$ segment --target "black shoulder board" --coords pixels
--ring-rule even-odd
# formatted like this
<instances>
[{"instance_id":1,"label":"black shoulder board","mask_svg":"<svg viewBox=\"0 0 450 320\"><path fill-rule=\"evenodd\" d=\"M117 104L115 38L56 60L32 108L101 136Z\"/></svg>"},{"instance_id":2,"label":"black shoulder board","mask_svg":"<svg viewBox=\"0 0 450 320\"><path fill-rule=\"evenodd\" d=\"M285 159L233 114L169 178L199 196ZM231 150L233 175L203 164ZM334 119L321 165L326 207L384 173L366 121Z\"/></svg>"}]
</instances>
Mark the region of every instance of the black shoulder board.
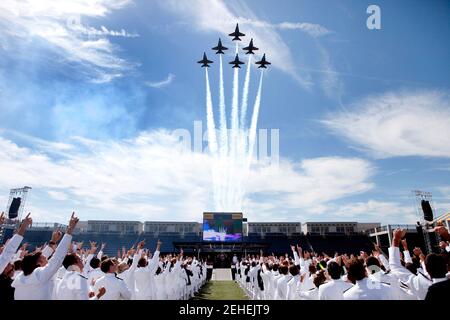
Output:
<instances>
[{"instance_id":1,"label":"black shoulder board","mask_svg":"<svg viewBox=\"0 0 450 320\"><path fill-rule=\"evenodd\" d=\"M392 285L390 283L381 281L380 282L387 285Z\"/></svg>"},{"instance_id":2,"label":"black shoulder board","mask_svg":"<svg viewBox=\"0 0 450 320\"><path fill-rule=\"evenodd\" d=\"M87 280L88 278L84 276L81 274L79 274L79 276Z\"/></svg>"},{"instance_id":3,"label":"black shoulder board","mask_svg":"<svg viewBox=\"0 0 450 320\"><path fill-rule=\"evenodd\" d=\"M427 276L420 271L417 272L424 277L426 279L431 282L432 280Z\"/></svg>"},{"instance_id":4,"label":"black shoulder board","mask_svg":"<svg viewBox=\"0 0 450 320\"><path fill-rule=\"evenodd\" d=\"M342 292L344 293L346 292L353 287L352 285L351 287L350 287L347 289Z\"/></svg>"},{"instance_id":5,"label":"black shoulder board","mask_svg":"<svg viewBox=\"0 0 450 320\"><path fill-rule=\"evenodd\" d=\"M122 281L124 280L116 276L116 278Z\"/></svg>"},{"instance_id":6,"label":"black shoulder board","mask_svg":"<svg viewBox=\"0 0 450 320\"><path fill-rule=\"evenodd\" d=\"M409 286L403 282L401 280L400 283L400 287L404 289L409 289Z\"/></svg>"},{"instance_id":7,"label":"black shoulder board","mask_svg":"<svg viewBox=\"0 0 450 320\"><path fill-rule=\"evenodd\" d=\"M309 291L312 291L316 289L317 288L313 288L309 289Z\"/></svg>"}]
</instances>

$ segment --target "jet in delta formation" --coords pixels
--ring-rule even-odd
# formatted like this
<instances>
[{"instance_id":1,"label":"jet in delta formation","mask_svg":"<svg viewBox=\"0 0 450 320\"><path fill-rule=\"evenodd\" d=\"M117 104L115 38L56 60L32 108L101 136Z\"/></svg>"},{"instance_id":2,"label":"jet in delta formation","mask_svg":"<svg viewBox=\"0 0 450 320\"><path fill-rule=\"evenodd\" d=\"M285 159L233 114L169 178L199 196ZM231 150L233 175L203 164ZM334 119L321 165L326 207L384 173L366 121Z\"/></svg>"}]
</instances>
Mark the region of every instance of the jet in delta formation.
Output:
<instances>
[{"instance_id":1,"label":"jet in delta formation","mask_svg":"<svg viewBox=\"0 0 450 320\"><path fill-rule=\"evenodd\" d=\"M234 60L230 62L229 63L229 64L233 64L234 65L233 68L242 68L239 66L245 64L245 63L239 60L238 54L236 54L236 56Z\"/></svg>"},{"instance_id":2,"label":"jet in delta formation","mask_svg":"<svg viewBox=\"0 0 450 320\"><path fill-rule=\"evenodd\" d=\"M208 65L214 62L209 60L208 61L206 54L207 53L204 53L203 57L204 58L196 63L202 64L201 68L202 67L211 67Z\"/></svg>"},{"instance_id":3,"label":"jet in delta formation","mask_svg":"<svg viewBox=\"0 0 450 320\"><path fill-rule=\"evenodd\" d=\"M237 23L236 26L236 27L234 32L229 34L230 37L235 37L231 40L234 41L241 41L240 37L244 37L246 35L244 34L239 31L239 27Z\"/></svg>"},{"instance_id":4,"label":"jet in delta formation","mask_svg":"<svg viewBox=\"0 0 450 320\"><path fill-rule=\"evenodd\" d=\"M256 64L260 66L257 68L267 68L266 65L271 65L271 63L266 60L265 55L266 54L264 54L261 60L255 63Z\"/></svg>"},{"instance_id":5,"label":"jet in delta formation","mask_svg":"<svg viewBox=\"0 0 450 320\"><path fill-rule=\"evenodd\" d=\"M212 48L212 50L218 51L215 53L217 54L224 54L224 50L228 50L228 48L223 46L220 37L218 43L218 45L217 46Z\"/></svg>"},{"instance_id":6,"label":"jet in delta formation","mask_svg":"<svg viewBox=\"0 0 450 320\"><path fill-rule=\"evenodd\" d=\"M247 51L246 54L254 54L254 50L255 51L259 50L259 48L253 46L253 39L251 39L249 46L243 48L243 50Z\"/></svg>"}]
</instances>

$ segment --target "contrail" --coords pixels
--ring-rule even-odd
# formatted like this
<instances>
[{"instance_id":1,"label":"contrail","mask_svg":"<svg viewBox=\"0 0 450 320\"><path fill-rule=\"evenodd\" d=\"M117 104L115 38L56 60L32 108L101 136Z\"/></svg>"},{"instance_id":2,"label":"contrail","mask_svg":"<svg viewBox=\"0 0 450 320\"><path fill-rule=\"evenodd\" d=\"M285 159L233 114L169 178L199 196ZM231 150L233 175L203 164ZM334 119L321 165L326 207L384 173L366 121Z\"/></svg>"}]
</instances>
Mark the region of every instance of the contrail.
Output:
<instances>
[{"instance_id":1,"label":"contrail","mask_svg":"<svg viewBox=\"0 0 450 320\"><path fill-rule=\"evenodd\" d=\"M212 157L216 159L212 169L213 187L213 197L216 211L219 207L220 191L220 187L218 183L220 178L218 175L220 171L217 167L218 166L217 159L217 148L218 150L215 124L213 110L212 99L209 79L208 68L205 68L206 82L206 109L207 119L208 141L208 146L210 150Z\"/></svg>"},{"instance_id":2,"label":"contrail","mask_svg":"<svg viewBox=\"0 0 450 320\"><path fill-rule=\"evenodd\" d=\"M250 80L251 60L252 56L250 54L249 56L245 80L244 84L243 95L241 105L240 124L240 128L243 129L245 128L245 123L247 110L248 102L249 86Z\"/></svg>"},{"instance_id":3,"label":"contrail","mask_svg":"<svg viewBox=\"0 0 450 320\"><path fill-rule=\"evenodd\" d=\"M257 124L260 106L261 99L261 95L264 71L262 70L261 69L261 73L259 86L257 95L254 106L249 135L249 145L247 162L247 166L249 167L253 156L253 151L255 144L256 134Z\"/></svg>"},{"instance_id":4,"label":"contrail","mask_svg":"<svg viewBox=\"0 0 450 320\"><path fill-rule=\"evenodd\" d=\"M237 132L239 124L238 110L239 92L239 68L235 68L234 70L233 87L232 107L231 114L231 131L232 135L231 144L231 151L232 155L234 155L236 147L236 140Z\"/></svg>"},{"instance_id":5,"label":"contrail","mask_svg":"<svg viewBox=\"0 0 450 320\"><path fill-rule=\"evenodd\" d=\"M209 81L208 68L205 68L206 80L206 97L207 111L206 109L207 117L208 142L208 143L210 150L213 155L217 155L217 142L215 125L213 111L212 100Z\"/></svg>"},{"instance_id":6,"label":"contrail","mask_svg":"<svg viewBox=\"0 0 450 320\"><path fill-rule=\"evenodd\" d=\"M220 127L220 153L221 157L225 156L228 152L228 138L227 127L225 105L224 87L223 70L223 66L222 55L220 55L220 77L219 100L219 105Z\"/></svg>"}]
</instances>

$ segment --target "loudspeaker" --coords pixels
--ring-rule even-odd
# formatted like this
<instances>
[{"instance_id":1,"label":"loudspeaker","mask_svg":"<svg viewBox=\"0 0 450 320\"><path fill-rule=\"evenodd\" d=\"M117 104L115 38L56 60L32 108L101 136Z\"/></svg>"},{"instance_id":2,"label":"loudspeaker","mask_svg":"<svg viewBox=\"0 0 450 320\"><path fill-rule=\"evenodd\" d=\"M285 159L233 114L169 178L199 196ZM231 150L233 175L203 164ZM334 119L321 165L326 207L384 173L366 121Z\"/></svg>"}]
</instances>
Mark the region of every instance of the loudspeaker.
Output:
<instances>
[{"instance_id":1,"label":"loudspeaker","mask_svg":"<svg viewBox=\"0 0 450 320\"><path fill-rule=\"evenodd\" d=\"M429 221L433 221L433 214L429 201L425 200L422 200L421 203L422 210L424 215L424 220Z\"/></svg>"},{"instance_id":2,"label":"loudspeaker","mask_svg":"<svg viewBox=\"0 0 450 320\"><path fill-rule=\"evenodd\" d=\"M9 218L9 219L13 219L17 218L19 210L21 203L21 198L19 197L15 198L13 198L13 199L10 206L8 214Z\"/></svg>"}]
</instances>

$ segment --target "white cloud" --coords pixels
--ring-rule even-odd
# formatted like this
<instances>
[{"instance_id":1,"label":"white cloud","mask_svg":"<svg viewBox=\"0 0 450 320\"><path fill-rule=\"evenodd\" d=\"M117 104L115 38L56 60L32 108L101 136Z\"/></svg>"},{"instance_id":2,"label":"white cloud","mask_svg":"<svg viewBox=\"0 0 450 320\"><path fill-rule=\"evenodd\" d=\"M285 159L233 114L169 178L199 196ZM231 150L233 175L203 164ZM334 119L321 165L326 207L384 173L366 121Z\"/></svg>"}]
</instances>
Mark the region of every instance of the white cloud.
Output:
<instances>
[{"instance_id":1,"label":"white cloud","mask_svg":"<svg viewBox=\"0 0 450 320\"><path fill-rule=\"evenodd\" d=\"M173 73L170 73L167 78L161 81L153 82L149 81L145 82L146 85L152 88L157 88L157 89L165 87L171 84L175 78L175 75L171 74Z\"/></svg>"},{"instance_id":2,"label":"white cloud","mask_svg":"<svg viewBox=\"0 0 450 320\"><path fill-rule=\"evenodd\" d=\"M399 203L373 200L369 200L366 202L353 202L340 206L332 206L328 212L327 219L346 221L350 220L360 222L378 222L398 224L415 224L418 218L414 206L406 206Z\"/></svg>"},{"instance_id":3,"label":"white cloud","mask_svg":"<svg viewBox=\"0 0 450 320\"><path fill-rule=\"evenodd\" d=\"M402 91L404 92L391 92L367 97L355 103L349 111L343 111L329 115L322 123L335 132L366 150L377 158L384 158L402 156L450 157L450 101L448 92L431 91L413 92Z\"/></svg>"},{"instance_id":4,"label":"white cloud","mask_svg":"<svg viewBox=\"0 0 450 320\"><path fill-rule=\"evenodd\" d=\"M324 36L332 33L334 33L323 26L316 24L304 22L290 22L272 23L265 21L261 20L247 19L240 16L238 19L242 25L250 25L259 28L270 28L282 30L298 30L302 31L315 38Z\"/></svg>"},{"instance_id":5,"label":"white cloud","mask_svg":"<svg viewBox=\"0 0 450 320\"><path fill-rule=\"evenodd\" d=\"M76 210L82 219L103 219L200 221L202 211L213 210L211 166L213 159L208 155L182 150L177 138L168 132L162 130L144 133L132 139L116 141L97 141L77 137L63 144L72 146L63 150L59 158L50 155L45 144L42 149L37 145L32 149L19 146L11 141L0 137L0 194L6 194L10 188L25 185L33 186L29 203L41 221L53 219L59 215L59 222L65 222L67 217L62 213ZM291 220L294 214L306 212L311 215L325 209L334 200L369 191L374 185L369 181L374 170L367 161L355 158L328 157L328 158L307 159L297 164L282 158L279 168L264 164L257 164L249 175L248 196L245 202L244 212L253 220Z\"/></svg>"},{"instance_id":6,"label":"white cloud","mask_svg":"<svg viewBox=\"0 0 450 320\"><path fill-rule=\"evenodd\" d=\"M307 33L313 37L319 37L327 35L332 33L333 32L329 30L323 26L316 24L303 22L299 23L299 22L295 23L289 22L281 22L283 23L275 24L274 27L286 30L300 30Z\"/></svg>"},{"instance_id":7,"label":"white cloud","mask_svg":"<svg viewBox=\"0 0 450 320\"><path fill-rule=\"evenodd\" d=\"M102 28L98 29L92 27L84 26L80 24L76 24L72 26L72 29L88 36L94 37L103 36L121 37L132 38L139 37L139 35L134 33L130 33L122 29L119 31L112 30L108 30L105 26L101 26L101 27Z\"/></svg>"},{"instance_id":8,"label":"white cloud","mask_svg":"<svg viewBox=\"0 0 450 320\"><path fill-rule=\"evenodd\" d=\"M200 31L205 32L209 32L213 31L226 36L233 31L237 22L243 24L250 21L242 32L246 34L246 39L254 38L255 43L260 49L260 54L267 53L267 58L273 63L272 66L281 70L290 75L304 87L309 88L312 84L311 80L309 75L305 73L300 75L295 69L295 60L288 46L283 40L272 25L260 22L252 11L243 3L228 3L218 0L210 0L206 1L198 0L164 0L159 2L161 6L188 20L191 26Z\"/></svg>"},{"instance_id":9,"label":"white cloud","mask_svg":"<svg viewBox=\"0 0 450 320\"><path fill-rule=\"evenodd\" d=\"M80 63L96 82L106 82L121 76L123 71L129 69L133 65L116 55L116 47L105 37L106 35L125 36L130 35L124 29L119 32L107 30L104 26L101 33L91 34L95 29L82 25L81 21L82 17L95 18L104 17L113 11L120 9L129 4L130 0L98 0L94 1L82 0L63 1L53 0L42 0L38 1L28 0L23 1L13 0L1 0L0 5L0 41L5 42L9 39L13 41L20 40L22 45L18 47L22 54L28 55L30 49L22 47L29 40L38 40L69 62ZM87 38L86 31L92 32Z\"/></svg>"}]
</instances>

